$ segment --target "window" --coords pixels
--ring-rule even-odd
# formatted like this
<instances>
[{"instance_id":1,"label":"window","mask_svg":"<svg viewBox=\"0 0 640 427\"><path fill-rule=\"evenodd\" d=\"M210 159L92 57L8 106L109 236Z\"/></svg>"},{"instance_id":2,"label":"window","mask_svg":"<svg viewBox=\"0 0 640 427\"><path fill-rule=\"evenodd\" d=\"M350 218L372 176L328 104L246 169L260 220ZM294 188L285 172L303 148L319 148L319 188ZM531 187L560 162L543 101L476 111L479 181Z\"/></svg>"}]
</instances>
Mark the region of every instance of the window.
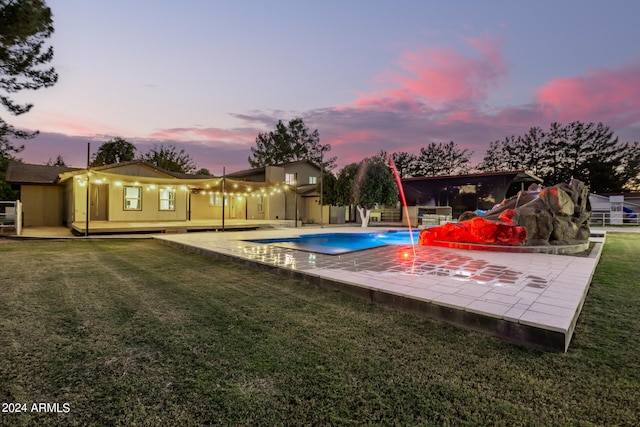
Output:
<instances>
[{"instance_id":1,"label":"window","mask_svg":"<svg viewBox=\"0 0 640 427\"><path fill-rule=\"evenodd\" d=\"M174 188L168 187L166 188L161 188L159 191L159 210L164 211L175 211L175 195L176 193Z\"/></svg>"},{"instance_id":2,"label":"window","mask_svg":"<svg viewBox=\"0 0 640 427\"><path fill-rule=\"evenodd\" d=\"M288 185L295 185L295 174L291 173L287 173L286 175L285 173L285 183Z\"/></svg>"},{"instance_id":3,"label":"window","mask_svg":"<svg viewBox=\"0 0 640 427\"><path fill-rule=\"evenodd\" d=\"M142 210L142 204L141 206L142 198L142 187L126 186L124 188L124 210Z\"/></svg>"},{"instance_id":4,"label":"window","mask_svg":"<svg viewBox=\"0 0 640 427\"><path fill-rule=\"evenodd\" d=\"M215 194L210 194L210 198L209 205L212 206L222 206L223 196L222 194L217 193ZM226 207L227 205L228 207L228 198L225 198L224 202Z\"/></svg>"},{"instance_id":5,"label":"window","mask_svg":"<svg viewBox=\"0 0 640 427\"><path fill-rule=\"evenodd\" d=\"M314 176L310 176L309 179L309 184L317 184L318 182L318 177Z\"/></svg>"},{"instance_id":6,"label":"window","mask_svg":"<svg viewBox=\"0 0 640 427\"><path fill-rule=\"evenodd\" d=\"M264 206L264 196L260 195L258 196L257 205L257 211L259 212L263 212Z\"/></svg>"}]
</instances>

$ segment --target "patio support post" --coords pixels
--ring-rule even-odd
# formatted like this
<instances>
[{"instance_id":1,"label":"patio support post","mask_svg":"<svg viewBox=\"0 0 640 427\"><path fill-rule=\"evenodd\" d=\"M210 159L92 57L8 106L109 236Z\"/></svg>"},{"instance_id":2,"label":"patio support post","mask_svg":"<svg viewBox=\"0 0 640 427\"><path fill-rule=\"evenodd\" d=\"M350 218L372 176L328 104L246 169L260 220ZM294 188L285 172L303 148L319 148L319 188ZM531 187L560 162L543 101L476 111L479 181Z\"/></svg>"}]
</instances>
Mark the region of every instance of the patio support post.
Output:
<instances>
[{"instance_id":1,"label":"patio support post","mask_svg":"<svg viewBox=\"0 0 640 427\"><path fill-rule=\"evenodd\" d=\"M324 168L323 159L324 147L322 147L320 152L321 158L320 171L321 169L320 182L320 227L323 228L323 209L324 211L323 202L323 188Z\"/></svg>"},{"instance_id":2,"label":"patio support post","mask_svg":"<svg viewBox=\"0 0 640 427\"><path fill-rule=\"evenodd\" d=\"M89 232L90 198L90 169L89 171L90 163L90 142L88 142L87 149L87 176L86 191L85 220L85 237L88 237Z\"/></svg>"},{"instance_id":3,"label":"patio support post","mask_svg":"<svg viewBox=\"0 0 640 427\"><path fill-rule=\"evenodd\" d=\"M226 198L225 193L225 184L226 176L225 167L223 167L222 188L222 230L224 233L225 229L225 202Z\"/></svg>"},{"instance_id":4,"label":"patio support post","mask_svg":"<svg viewBox=\"0 0 640 427\"><path fill-rule=\"evenodd\" d=\"M15 216L16 226L16 233L19 237L21 235L22 227L22 204L20 200L16 200L15 210L16 218Z\"/></svg>"},{"instance_id":5,"label":"patio support post","mask_svg":"<svg viewBox=\"0 0 640 427\"><path fill-rule=\"evenodd\" d=\"M297 228L298 210L298 197L297 188L298 184L297 175L297 171L294 176L294 186L295 206L295 219L294 217L295 224L295 228Z\"/></svg>"}]
</instances>

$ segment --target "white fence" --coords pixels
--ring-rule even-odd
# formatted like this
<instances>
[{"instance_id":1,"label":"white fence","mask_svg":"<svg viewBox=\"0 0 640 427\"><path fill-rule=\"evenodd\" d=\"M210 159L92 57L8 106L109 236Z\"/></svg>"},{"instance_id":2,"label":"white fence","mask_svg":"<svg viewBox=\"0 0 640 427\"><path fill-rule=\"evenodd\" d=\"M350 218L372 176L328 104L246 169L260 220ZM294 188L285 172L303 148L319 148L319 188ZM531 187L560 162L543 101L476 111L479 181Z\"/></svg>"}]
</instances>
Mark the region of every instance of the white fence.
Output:
<instances>
[{"instance_id":1,"label":"white fence","mask_svg":"<svg viewBox=\"0 0 640 427\"><path fill-rule=\"evenodd\" d=\"M632 215L623 216L622 220L622 224L619 223L620 219L617 217L613 224L611 221L611 212L592 212L591 215L590 225L599 225L603 226L612 225L623 225L636 226L640 225L640 220L639 215L636 214L634 218Z\"/></svg>"},{"instance_id":2,"label":"white fence","mask_svg":"<svg viewBox=\"0 0 640 427\"><path fill-rule=\"evenodd\" d=\"M0 234L3 234L5 229L13 229L17 235L21 235L22 223L22 204L18 201L0 201Z\"/></svg>"}]
</instances>

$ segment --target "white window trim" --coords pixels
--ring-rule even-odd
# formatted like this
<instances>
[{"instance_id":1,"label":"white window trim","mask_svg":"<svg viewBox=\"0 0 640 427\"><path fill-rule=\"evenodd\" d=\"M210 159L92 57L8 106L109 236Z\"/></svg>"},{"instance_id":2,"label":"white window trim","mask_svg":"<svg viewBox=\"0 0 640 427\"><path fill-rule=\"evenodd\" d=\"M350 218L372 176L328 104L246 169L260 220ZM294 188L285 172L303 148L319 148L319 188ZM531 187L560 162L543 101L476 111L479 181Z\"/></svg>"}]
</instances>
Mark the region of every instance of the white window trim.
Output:
<instances>
[{"instance_id":1,"label":"white window trim","mask_svg":"<svg viewBox=\"0 0 640 427\"><path fill-rule=\"evenodd\" d=\"M128 211L142 211L142 196L143 192L141 186L123 186L123 210ZM138 193L138 198L131 197L127 197L127 189L137 189ZM133 208L127 208L127 200L137 200L137 207Z\"/></svg>"}]
</instances>

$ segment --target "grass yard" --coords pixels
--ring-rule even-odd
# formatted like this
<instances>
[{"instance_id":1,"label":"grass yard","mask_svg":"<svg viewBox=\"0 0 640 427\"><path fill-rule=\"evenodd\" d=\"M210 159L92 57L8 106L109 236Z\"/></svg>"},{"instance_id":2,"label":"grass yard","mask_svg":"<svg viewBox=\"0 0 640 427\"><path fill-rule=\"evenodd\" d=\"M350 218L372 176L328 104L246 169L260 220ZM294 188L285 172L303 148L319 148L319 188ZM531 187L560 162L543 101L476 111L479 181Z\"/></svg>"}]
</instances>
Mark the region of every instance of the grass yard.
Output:
<instances>
[{"instance_id":1,"label":"grass yard","mask_svg":"<svg viewBox=\"0 0 640 427\"><path fill-rule=\"evenodd\" d=\"M640 400L640 235L610 235L567 354L546 353L521 347L424 318L384 308L283 277L181 251L147 240L0 241L0 393L2 426L50 425L71 426L324 425L550 426L565 425L585 426L638 425ZM43 412L31 412L34 402ZM9 413L21 407L27 413Z\"/></svg>"}]
</instances>

